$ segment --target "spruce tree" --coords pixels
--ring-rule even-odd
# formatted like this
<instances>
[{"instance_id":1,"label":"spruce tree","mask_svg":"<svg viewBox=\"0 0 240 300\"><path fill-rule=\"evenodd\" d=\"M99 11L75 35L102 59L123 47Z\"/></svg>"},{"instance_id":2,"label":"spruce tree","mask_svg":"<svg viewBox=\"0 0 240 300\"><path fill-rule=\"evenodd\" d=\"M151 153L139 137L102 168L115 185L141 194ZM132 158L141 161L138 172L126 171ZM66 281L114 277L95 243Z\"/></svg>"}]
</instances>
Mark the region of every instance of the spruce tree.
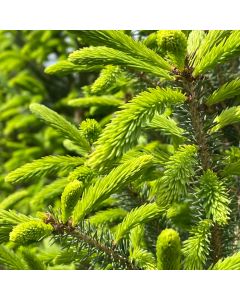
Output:
<instances>
[{"instance_id":1,"label":"spruce tree","mask_svg":"<svg viewBox=\"0 0 240 300\"><path fill-rule=\"evenodd\" d=\"M2 104L0 111L2 138L1 146L3 150L1 187L4 192L0 199L0 264L2 269L26 269L175 270L240 270L238 210L240 163L239 136L240 108L238 101L240 93L239 65L240 43L240 30L187 31L175 30L143 31L101 30L57 32L47 31L17 32L1 32L0 75L2 89L0 97ZM46 67L46 61L55 52L56 62Z\"/></svg>"}]
</instances>

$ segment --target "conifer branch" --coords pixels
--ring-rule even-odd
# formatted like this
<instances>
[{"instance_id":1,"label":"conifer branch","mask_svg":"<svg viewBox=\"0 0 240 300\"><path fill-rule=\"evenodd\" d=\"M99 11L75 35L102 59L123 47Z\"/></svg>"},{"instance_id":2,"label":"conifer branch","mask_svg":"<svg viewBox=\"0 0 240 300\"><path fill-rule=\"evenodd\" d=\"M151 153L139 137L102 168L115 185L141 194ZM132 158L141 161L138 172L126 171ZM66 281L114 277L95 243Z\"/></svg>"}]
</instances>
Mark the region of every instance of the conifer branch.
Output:
<instances>
[{"instance_id":1,"label":"conifer branch","mask_svg":"<svg viewBox=\"0 0 240 300\"><path fill-rule=\"evenodd\" d=\"M202 270L207 260L208 255L210 251L210 237L211 233L210 229L213 223L209 220L202 220L194 227L190 230L191 235L188 239L183 242L183 248L182 250L185 257L184 266L185 269L190 270Z\"/></svg>"},{"instance_id":2,"label":"conifer branch","mask_svg":"<svg viewBox=\"0 0 240 300\"><path fill-rule=\"evenodd\" d=\"M224 176L235 175L240 176L240 160L232 163L228 163L224 168L222 172L222 173Z\"/></svg>"},{"instance_id":3,"label":"conifer branch","mask_svg":"<svg viewBox=\"0 0 240 300\"><path fill-rule=\"evenodd\" d=\"M219 88L220 89L215 90L211 96L207 99L206 104L210 106L221 102L227 99L233 98L234 97L240 94L240 79L238 78L236 79L226 83Z\"/></svg>"},{"instance_id":4,"label":"conifer branch","mask_svg":"<svg viewBox=\"0 0 240 300\"><path fill-rule=\"evenodd\" d=\"M194 84L188 81L187 85L187 89L189 93L189 100L188 102L191 120L195 138L196 139L196 143L198 147L201 164L203 171L206 171L212 167L212 159L209 148L207 137L204 129L203 122L201 115L201 110L199 102L197 96ZM212 230L212 239L213 243L212 245L213 251L213 255L214 259L219 259L221 251L221 234L220 229L216 223Z\"/></svg>"},{"instance_id":5,"label":"conifer branch","mask_svg":"<svg viewBox=\"0 0 240 300\"><path fill-rule=\"evenodd\" d=\"M17 225L23 222L26 222L35 220L39 220L38 218L34 218L30 216L26 216L26 215L20 213L13 210L8 210L0 209L0 224L4 224Z\"/></svg>"},{"instance_id":6,"label":"conifer branch","mask_svg":"<svg viewBox=\"0 0 240 300\"><path fill-rule=\"evenodd\" d=\"M97 225L111 223L111 222L121 220L126 216L127 212L127 211L121 208L109 208L109 209L101 211L99 211L89 218L89 222L94 225Z\"/></svg>"},{"instance_id":7,"label":"conifer branch","mask_svg":"<svg viewBox=\"0 0 240 300\"><path fill-rule=\"evenodd\" d=\"M240 46L240 30L209 30L185 31L177 30L135 31L111 30L81 31L0 31L0 43L2 51L0 55L0 126L2 130L0 166L0 269L130 269L181 269L194 270L198 269L223 270L240 269L239 247L239 210L240 190L239 186L240 166L239 134L240 108L237 103L240 93L240 81L238 77ZM49 126L42 126L33 114L29 114L29 104L31 111ZM60 60L46 68L46 63L53 58ZM40 103L57 108L58 113ZM43 212L47 204L51 205L48 212ZM8 183L17 183L16 188Z\"/></svg>"},{"instance_id":8,"label":"conifer branch","mask_svg":"<svg viewBox=\"0 0 240 300\"><path fill-rule=\"evenodd\" d=\"M240 30L236 30L231 32L229 36L227 31L221 31L220 34L221 40L219 44L215 45L207 51L205 55L201 54L201 58L200 62L195 61L195 68L193 74L195 77L203 73L219 64L224 62L231 58L240 53ZM207 43L206 45L208 50L209 48L209 44ZM213 43L213 39L211 39L211 44ZM226 38L222 38L225 34Z\"/></svg>"},{"instance_id":9,"label":"conifer branch","mask_svg":"<svg viewBox=\"0 0 240 300\"><path fill-rule=\"evenodd\" d=\"M83 247L89 250L91 254L90 249L98 255L104 255L113 262L119 264L125 268L131 270L137 269L128 258L126 254L124 249L114 243L112 238L110 232L104 232L104 229L100 235L95 228L87 222L83 222L79 223L77 227L72 227L71 223L65 224L61 223L52 216L50 214L45 222L51 225L54 229L53 233L55 237L55 241L63 245L61 246L69 247L73 244L81 249Z\"/></svg>"},{"instance_id":10,"label":"conifer branch","mask_svg":"<svg viewBox=\"0 0 240 300\"><path fill-rule=\"evenodd\" d=\"M161 112L164 107L183 103L185 100L185 96L180 91L176 91L169 89L165 89L155 88L141 93L128 103L123 106L121 111L117 112L111 123L106 126L96 144L96 149L90 156L88 163L95 168L111 162L117 158L121 157L124 152L133 146L139 136L141 127L144 122L151 120L156 112Z\"/></svg>"},{"instance_id":11,"label":"conifer branch","mask_svg":"<svg viewBox=\"0 0 240 300\"><path fill-rule=\"evenodd\" d=\"M156 204L157 203L148 203L150 204L145 204L139 207L134 209L128 213L121 223L117 226L115 234L115 242L117 243L133 228L138 225L158 217L163 213L163 209L159 208Z\"/></svg>"},{"instance_id":12,"label":"conifer branch","mask_svg":"<svg viewBox=\"0 0 240 300\"><path fill-rule=\"evenodd\" d=\"M178 201L187 195L187 185L189 181L194 174L194 169L196 165L196 161L195 156L196 156L197 148L193 145L184 145L179 148L169 159L165 164L165 169L163 175L160 179L156 181L151 193L156 198L156 202L159 207L163 209L169 208L171 204Z\"/></svg>"},{"instance_id":13,"label":"conifer branch","mask_svg":"<svg viewBox=\"0 0 240 300\"><path fill-rule=\"evenodd\" d=\"M26 190L22 190L18 191L15 191L17 192L13 193L6 198L0 202L0 209L6 209L10 208L15 204L23 199L29 195L29 192Z\"/></svg>"},{"instance_id":14,"label":"conifer branch","mask_svg":"<svg viewBox=\"0 0 240 300\"><path fill-rule=\"evenodd\" d=\"M101 106L106 107L110 106L111 107L118 107L124 104L123 100L117 99L116 97L112 96L90 96L92 97L87 97L76 99L72 99L68 101L69 106L83 108L87 108L92 106L96 106L101 107Z\"/></svg>"},{"instance_id":15,"label":"conifer branch","mask_svg":"<svg viewBox=\"0 0 240 300\"><path fill-rule=\"evenodd\" d=\"M101 71L99 76L92 85L91 88L91 92L94 94L103 93L114 83L121 72L121 69L117 66L108 65Z\"/></svg>"},{"instance_id":16,"label":"conifer branch","mask_svg":"<svg viewBox=\"0 0 240 300\"><path fill-rule=\"evenodd\" d=\"M173 135L182 139L184 139L184 130L178 126L177 122L174 119L167 116L163 114L159 115L160 114L156 114L153 118L150 123L145 126L148 128L158 130L162 130L164 133Z\"/></svg>"},{"instance_id":17,"label":"conifer branch","mask_svg":"<svg viewBox=\"0 0 240 300\"><path fill-rule=\"evenodd\" d=\"M96 182L83 192L82 198L77 204L74 209L73 214L73 224L78 224L87 214L91 212L93 208L104 200L108 198L111 194L116 192L124 186L128 182L132 180L138 176L150 166L152 161L152 156L148 155L142 155L141 157L127 161L126 163L120 165L114 169L107 175L96 180Z\"/></svg>"},{"instance_id":18,"label":"conifer branch","mask_svg":"<svg viewBox=\"0 0 240 300\"><path fill-rule=\"evenodd\" d=\"M216 264L210 267L211 270L240 270L240 254L239 252L234 254L233 255L228 257L224 259L219 260Z\"/></svg>"},{"instance_id":19,"label":"conifer branch","mask_svg":"<svg viewBox=\"0 0 240 300\"><path fill-rule=\"evenodd\" d=\"M90 66L86 64L87 65L78 65L74 64L69 61L65 60L64 60L56 63L45 68L45 73L50 75L65 76L74 72L87 72L92 71L99 70L103 68L103 66L99 65L92 65Z\"/></svg>"},{"instance_id":20,"label":"conifer branch","mask_svg":"<svg viewBox=\"0 0 240 300\"><path fill-rule=\"evenodd\" d=\"M205 207L207 219L211 217L211 219L215 222L220 225L227 224L229 217L230 212L229 205L230 203L229 196L227 193L226 188L222 182L218 178L216 174L212 170L207 170L200 179L200 186L198 196L203 202L203 206Z\"/></svg>"},{"instance_id":21,"label":"conifer branch","mask_svg":"<svg viewBox=\"0 0 240 300\"><path fill-rule=\"evenodd\" d=\"M210 132L212 133L217 131L222 128L229 125L240 122L240 106L234 106L221 112L221 114L217 116L214 120L214 124L215 123L217 124L213 127L212 127Z\"/></svg>"},{"instance_id":22,"label":"conifer branch","mask_svg":"<svg viewBox=\"0 0 240 300\"><path fill-rule=\"evenodd\" d=\"M40 191L35 193L31 201L32 204L37 206L37 207L43 204L44 203L48 203L55 197L59 196L62 192L64 188L64 187L67 183L67 178L65 177L63 178L59 178L49 184L44 186Z\"/></svg>"},{"instance_id":23,"label":"conifer branch","mask_svg":"<svg viewBox=\"0 0 240 300\"><path fill-rule=\"evenodd\" d=\"M16 183L24 182L29 180L34 179L51 174L55 174L59 171L66 170L66 171L83 164L85 160L79 157L61 156L47 156L42 158L26 164L8 174L5 179L7 182Z\"/></svg>"},{"instance_id":24,"label":"conifer branch","mask_svg":"<svg viewBox=\"0 0 240 300\"><path fill-rule=\"evenodd\" d=\"M205 36L200 46L197 50L196 54L193 61L194 62L193 66L195 66L200 63L200 62L213 47L219 44L219 43L230 35L231 31L225 30L210 30Z\"/></svg>"},{"instance_id":25,"label":"conifer branch","mask_svg":"<svg viewBox=\"0 0 240 300\"><path fill-rule=\"evenodd\" d=\"M5 246L1 245L0 246L0 266L1 264L4 268L12 270L27 270L28 268L26 263L23 258L13 252L14 251L10 249Z\"/></svg>"},{"instance_id":26,"label":"conifer branch","mask_svg":"<svg viewBox=\"0 0 240 300\"><path fill-rule=\"evenodd\" d=\"M143 71L170 80L173 78L167 71L163 69L159 66L141 60L133 57L121 51L110 48L103 46L98 47L94 47L84 48L80 50L75 51L69 55L69 61L77 65L86 65L93 66L97 64L109 65L110 64L117 66L121 66L135 69L136 70Z\"/></svg>"},{"instance_id":27,"label":"conifer branch","mask_svg":"<svg viewBox=\"0 0 240 300\"><path fill-rule=\"evenodd\" d=\"M149 63L160 67L167 70L171 70L171 65L155 52L148 48L142 43L133 39L122 31L118 30L87 30L86 32L84 29L81 33L81 37L86 40L91 42L91 44L97 46L101 45L101 46L105 45L112 48L123 51L134 57L138 58L145 61Z\"/></svg>"},{"instance_id":28,"label":"conifer branch","mask_svg":"<svg viewBox=\"0 0 240 300\"><path fill-rule=\"evenodd\" d=\"M142 249L138 247L135 247L130 253L129 259L137 266L141 269L148 270L156 270L156 263L154 255L150 252L149 253L146 249Z\"/></svg>"},{"instance_id":29,"label":"conifer branch","mask_svg":"<svg viewBox=\"0 0 240 300\"><path fill-rule=\"evenodd\" d=\"M73 125L66 120L61 116L55 112L48 108L43 105L37 104L35 103L30 105L30 110L41 119L44 121L49 125L55 129L66 138L69 139L74 142L79 146L83 148L83 150L87 151L91 150L88 142L81 134L79 130Z\"/></svg>"},{"instance_id":30,"label":"conifer branch","mask_svg":"<svg viewBox=\"0 0 240 300\"><path fill-rule=\"evenodd\" d=\"M187 46L187 52L189 56L189 64L192 65L193 60L197 50L201 47L201 44L205 37L205 34L203 30L193 30L195 31L191 31L188 37Z\"/></svg>"},{"instance_id":31,"label":"conifer branch","mask_svg":"<svg viewBox=\"0 0 240 300\"><path fill-rule=\"evenodd\" d=\"M21 248L20 252L24 260L27 264L28 265L28 269L33 270L45 270L46 268L42 261L40 260L34 252L27 248Z\"/></svg>"},{"instance_id":32,"label":"conifer branch","mask_svg":"<svg viewBox=\"0 0 240 300\"><path fill-rule=\"evenodd\" d=\"M199 104L194 86L190 83L191 84L188 84L190 96L188 104L189 104L189 109L194 133L196 141L197 146L198 144L199 154L203 170L206 170L211 167L211 158L208 143L203 124L203 121L200 114L201 110Z\"/></svg>"}]
</instances>

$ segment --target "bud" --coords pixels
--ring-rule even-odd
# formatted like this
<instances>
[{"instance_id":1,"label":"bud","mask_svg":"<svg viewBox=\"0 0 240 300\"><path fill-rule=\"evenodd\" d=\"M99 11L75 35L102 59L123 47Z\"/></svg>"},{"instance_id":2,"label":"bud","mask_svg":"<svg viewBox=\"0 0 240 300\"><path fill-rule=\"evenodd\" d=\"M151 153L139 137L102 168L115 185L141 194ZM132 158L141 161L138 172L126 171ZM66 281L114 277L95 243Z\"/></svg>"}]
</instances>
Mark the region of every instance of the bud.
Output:
<instances>
[{"instance_id":1,"label":"bud","mask_svg":"<svg viewBox=\"0 0 240 300\"><path fill-rule=\"evenodd\" d=\"M92 119L87 119L81 123L80 128L80 129L82 133L86 138L89 142L91 144L96 141L101 131L101 128L99 124L96 120Z\"/></svg>"},{"instance_id":2,"label":"bud","mask_svg":"<svg viewBox=\"0 0 240 300\"><path fill-rule=\"evenodd\" d=\"M18 224L10 233L10 238L9 240L16 243L20 245L25 245L31 243L40 241L43 238L49 235L50 235L53 230L53 228L50 224L46 224L41 221L37 221L33 220L34 221L30 221Z\"/></svg>"},{"instance_id":3,"label":"bud","mask_svg":"<svg viewBox=\"0 0 240 300\"><path fill-rule=\"evenodd\" d=\"M72 212L76 204L80 198L83 190L83 183L77 180L73 180L75 181L69 183L65 188L62 194L61 198L61 202L62 218L63 223L66 223L71 215Z\"/></svg>"},{"instance_id":4,"label":"bud","mask_svg":"<svg viewBox=\"0 0 240 300\"><path fill-rule=\"evenodd\" d=\"M175 230L171 229L164 229L158 237L156 246L157 264L157 268L160 270L179 270L180 268L181 243L180 240L179 235Z\"/></svg>"},{"instance_id":5,"label":"bud","mask_svg":"<svg viewBox=\"0 0 240 300\"><path fill-rule=\"evenodd\" d=\"M184 33L180 30L162 30L157 32L157 42L159 49L162 53L167 55L177 66L178 68L183 69L184 67L185 58L187 49L187 39Z\"/></svg>"}]
</instances>

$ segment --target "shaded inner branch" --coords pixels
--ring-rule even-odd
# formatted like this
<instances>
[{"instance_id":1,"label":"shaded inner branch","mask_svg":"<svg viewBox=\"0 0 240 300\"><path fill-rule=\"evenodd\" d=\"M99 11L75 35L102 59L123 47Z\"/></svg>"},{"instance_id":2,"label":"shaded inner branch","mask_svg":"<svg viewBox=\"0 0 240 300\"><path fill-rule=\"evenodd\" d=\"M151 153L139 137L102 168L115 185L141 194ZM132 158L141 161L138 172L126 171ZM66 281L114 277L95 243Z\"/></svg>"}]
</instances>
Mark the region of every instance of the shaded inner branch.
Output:
<instances>
[{"instance_id":1,"label":"shaded inner branch","mask_svg":"<svg viewBox=\"0 0 240 300\"><path fill-rule=\"evenodd\" d=\"M199 154L203 170L205 171L211 167L211 158L208 147L207 140L204 130L203 123L202 119L201 119L199 111L200 107L196 101L196 100L197 99L193 98L192 99L189 103L189 110L191 115L192 123L193 128L197 144L199 148Z\"/></svg>"},{"instance_id":2,"label":"shaded inner branch","mask_svg":"<svg viewBox=\"0 0 240 300\"><path fill-rule=\"evenodd\" d=\"M70 231L69 234L70 235L83 241L93 247L103 252L113 259L115 261L119 261L121 264L126 265L127 268L132 270L137 269L128 259L120 254L114 250L114 244L112 248L111 248L95 240L91 237L75 229L74 231Z\"/></svg>"},{"instance_id":3,"label":"shaded inner branch","mask_svg":"<svg viewBox=\"0 0 240 300\"><path fill-rule=\"evenodd\" d=\"M136 270L138 269L128 258L124 256L116 249L116 245L112 244L111 246L106 245L90 235L89 235L79 228L73 227L70 223L66 224L61 223L54 218L53 217L53 216L49 214L48 219L44 222L51 224L54 228L54 234L58 235L62 235L67 234L67 235L77 239L80 242L82 242L99 251L105 254L114 261L118 262L122 265L126 266L127 269L132 270Z\"/></svg>"},{"instance_id":4,"label":"shaded inner branch","mask_svg":"<svg viewBox=\"0 0 240 300\"><path fill-rule=\"evenodd\" d=\"M194 85L194 82L187 82L186 87L187 91L189 94L188 98L189 110L193 129L196 142L198 147L199 155L203 171L210 169L212 165L212 161L210 152L204 127L203 122L201 115L201 108ZM214 264L221 258L222 252L221 235L221 231L218 225L214 223L212 230L212 257Z\"/></svg>"}]
</instances>

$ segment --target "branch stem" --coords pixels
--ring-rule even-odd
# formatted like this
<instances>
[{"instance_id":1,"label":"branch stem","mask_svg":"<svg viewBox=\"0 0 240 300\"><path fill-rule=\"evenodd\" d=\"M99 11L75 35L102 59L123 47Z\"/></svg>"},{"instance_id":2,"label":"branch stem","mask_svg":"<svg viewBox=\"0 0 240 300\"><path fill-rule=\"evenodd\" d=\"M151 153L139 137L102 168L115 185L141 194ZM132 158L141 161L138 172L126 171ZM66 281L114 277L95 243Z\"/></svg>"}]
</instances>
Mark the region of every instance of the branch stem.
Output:
<instances>
[{"instance_id":1,"label":"branch stem","mask_svg":"<svg viewBox=\"0 0 240 300\"><path fill-rule=\"evenodd\" d=\"M189 110L194 134L197 145L199 149L199 155L203 171L206 171L207 169L211 169L212 164L211 153L208 145L207 136L204 128L202 116L202 108L197 97L197 92L196 94L194 83L188 81L186 87L189 94ZM212 259L215 264L221 257L222 252L221 239L221 231L218 225L214 223L212 230Z\"/></svg>"},{"instance_id":2,"label":"branch stem","mask_svg":"<svg viewBox=\"0 0 240 300\"><path fill-rule=\"evenodd\" d=\"M53 216L49 215L49 219L44 222L46 223L50 223L54 228L54 233L57 235L62 235L66 234L77 239L94 248L104 253L113 260L117 262L117 261L121 263L123 265L129 270L137 270L138 268L134 266L130 260L117 251L116 247L117 246L113 244L110 246L105 245L93 237L85 233L79 228L74 227L70 224L64 224L57 221Z\"/></svg>"}]
</instances>

